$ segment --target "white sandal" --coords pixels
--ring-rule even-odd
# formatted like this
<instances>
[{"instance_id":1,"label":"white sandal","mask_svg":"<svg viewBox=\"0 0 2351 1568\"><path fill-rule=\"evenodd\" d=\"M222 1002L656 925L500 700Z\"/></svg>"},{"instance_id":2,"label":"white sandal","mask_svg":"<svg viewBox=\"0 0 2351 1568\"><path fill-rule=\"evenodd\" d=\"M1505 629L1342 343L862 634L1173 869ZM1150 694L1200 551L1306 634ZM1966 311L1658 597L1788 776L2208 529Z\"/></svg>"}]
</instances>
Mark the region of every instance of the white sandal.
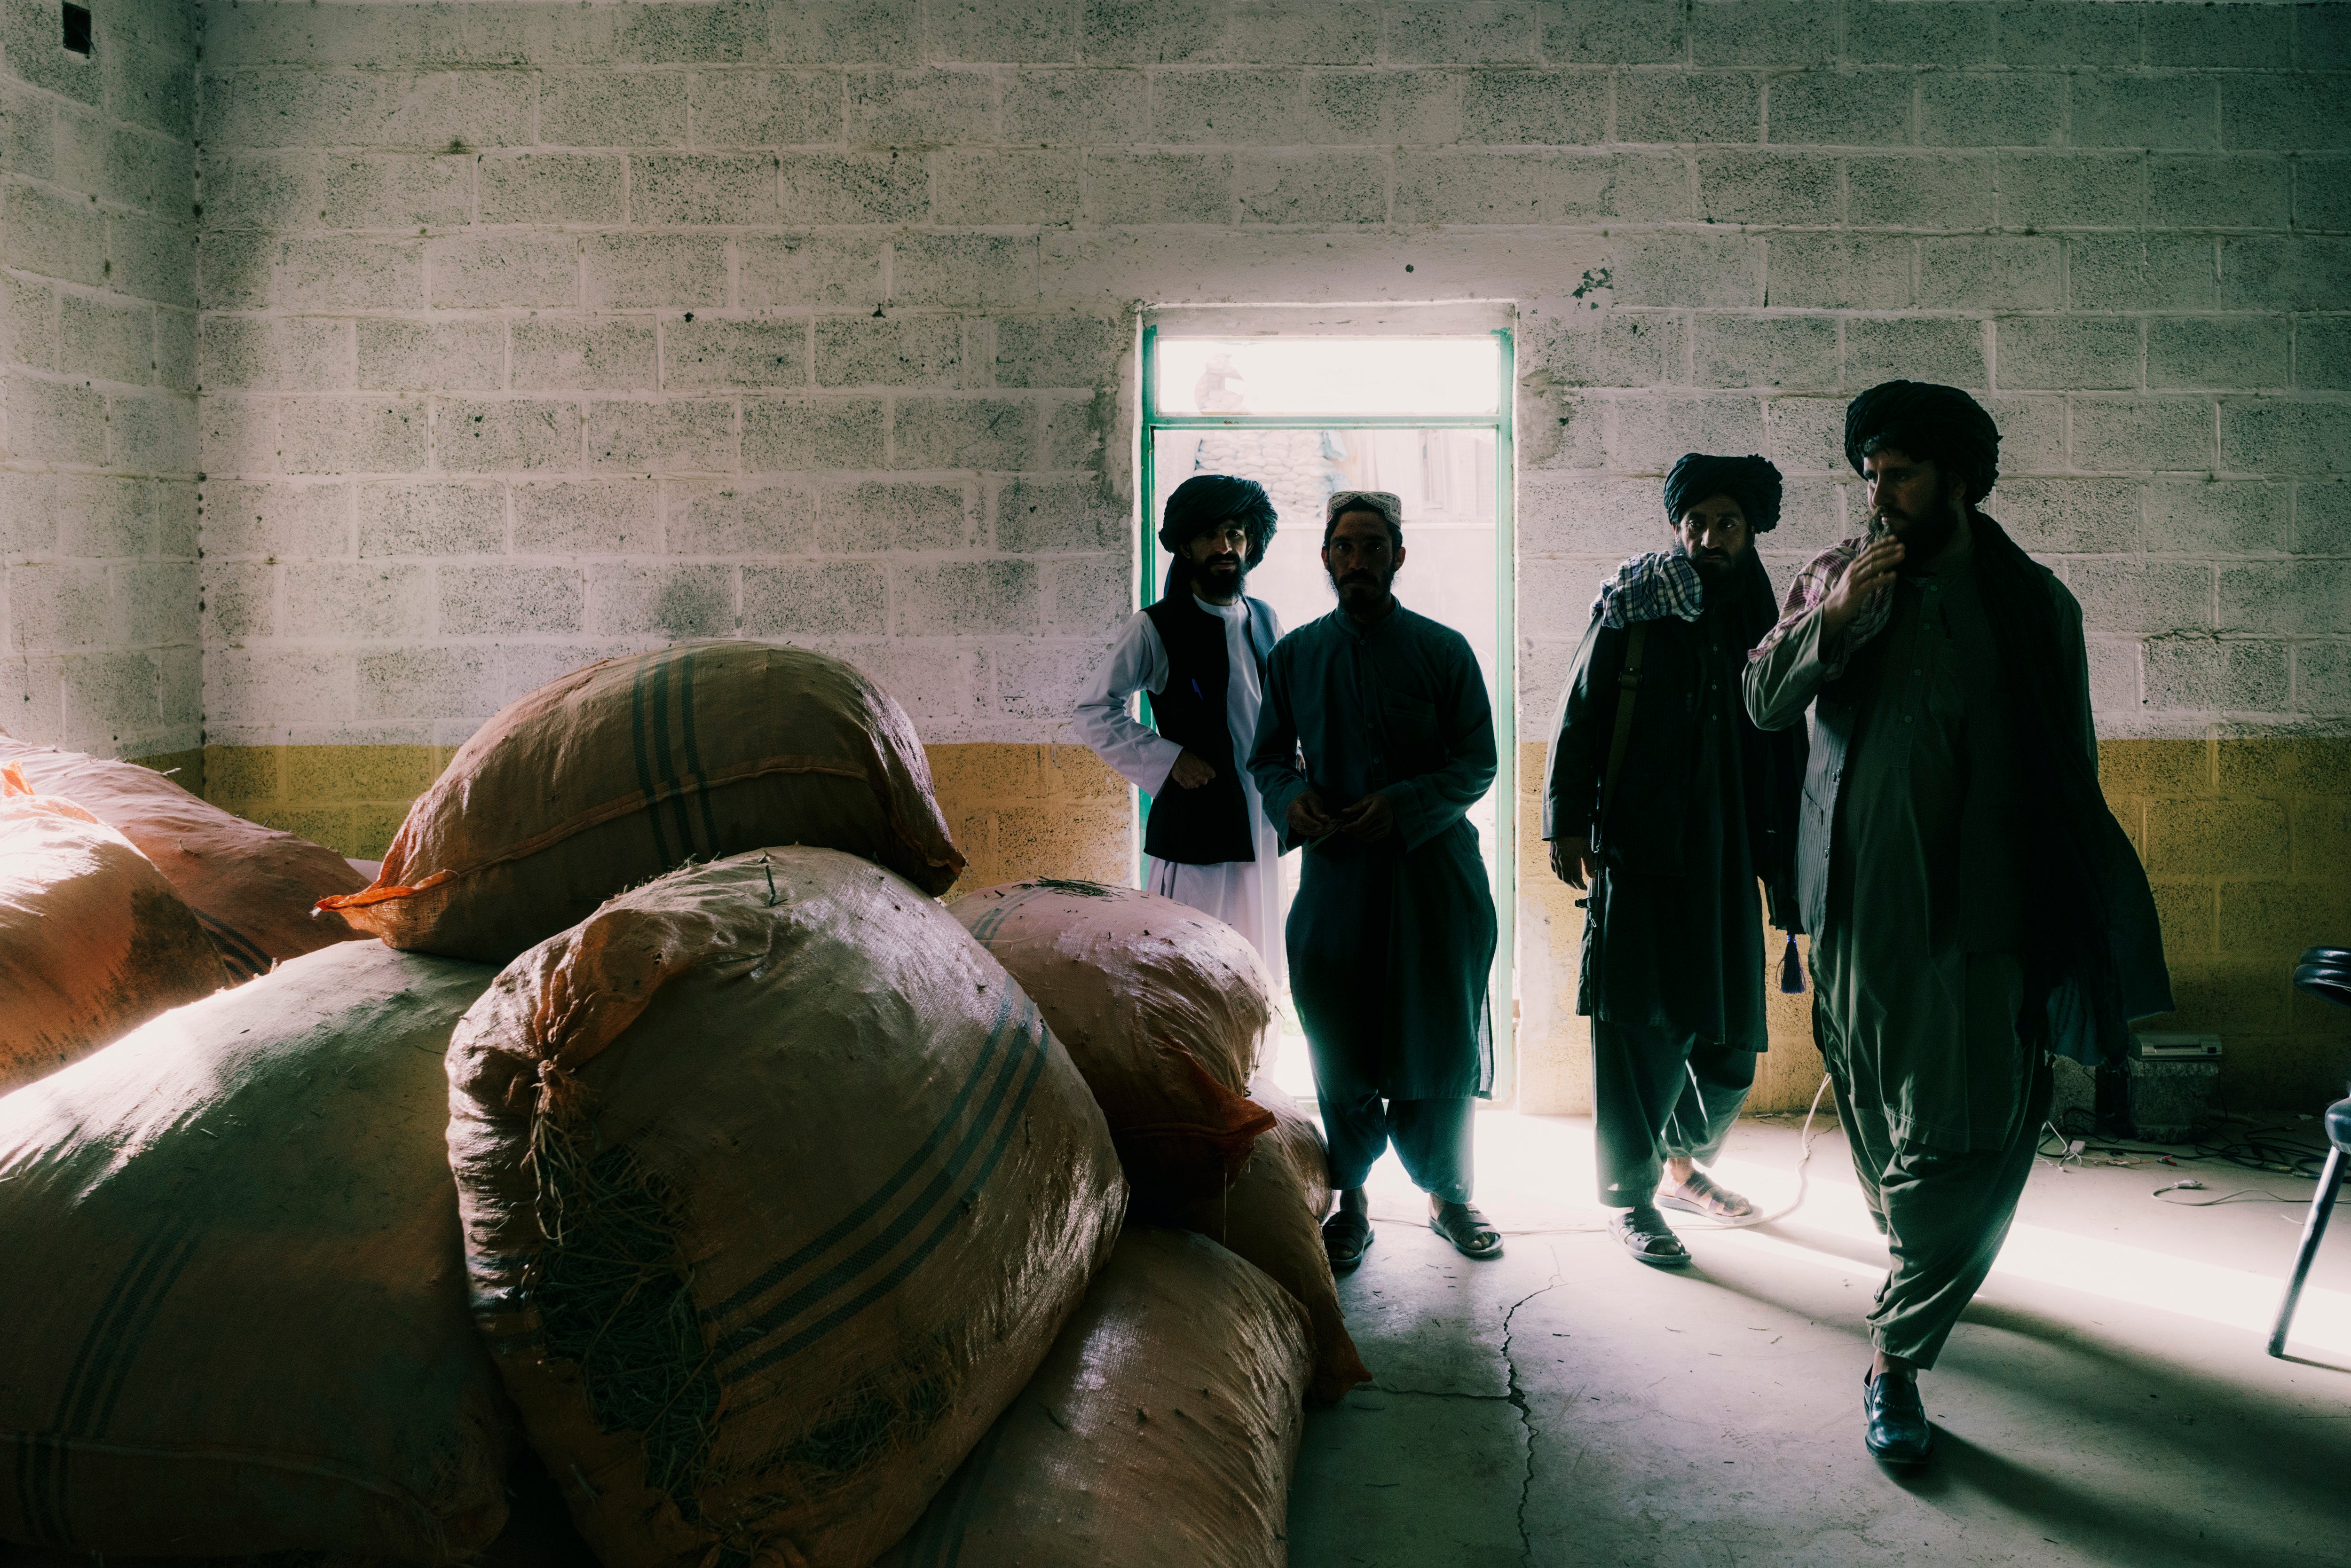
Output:
<instances>
[{"instance_id":1,"label":"white sandal","mask_svg":"<svg viewBox=\"0 0 2351 1568\"><path fill-rule=\"evenodd\" d=\"M1751 1201L1716 1184L1705 1171L1694 1168L1691 1176L1673 1194L1660 1194L1655 1201L1661 1207L1720 1219L1740 1219L1751 1217L1758 1211ZM1698 1195L1695 1200L1678 1196L1678 1191L1688 1191Z\"/></svg>"}]
</instances>

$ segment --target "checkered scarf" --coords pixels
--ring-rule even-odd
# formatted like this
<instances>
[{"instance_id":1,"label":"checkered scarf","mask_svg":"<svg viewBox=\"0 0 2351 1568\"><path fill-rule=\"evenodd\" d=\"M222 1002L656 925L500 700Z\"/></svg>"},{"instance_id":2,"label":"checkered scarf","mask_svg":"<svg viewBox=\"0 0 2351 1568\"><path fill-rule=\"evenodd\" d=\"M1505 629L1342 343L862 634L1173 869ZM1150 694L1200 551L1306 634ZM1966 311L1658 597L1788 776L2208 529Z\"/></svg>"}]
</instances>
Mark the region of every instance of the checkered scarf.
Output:
<instances>
[{"instance_id":1,"label":"checkered scarf","mask_svg":"<svg viewBox=\"0 0 2351 1568\"><path fill-rule=\"evenodd\" d=\"M1698 620L1703 609L1701 579L1694 563L1680 552L1653 552L1628 559L1602 587L1593 608L1605 626L1621 629L1633 622L1673 616L1690 622Z\"/></svg>"},{"instance_id":2,"label":"checkered scarf","mask_svg":"<svg viewBox=\"0 0 2351 1568\"><path fill-rule=\"evenodd\" d=\"M1783 602L1782 616L1750 654L1750 660L1759 660L1794 629L1803 617L1818 610L1838 580L1876 536L1874 532L1844 540L1819 553L1796 574ZM1840 677L1855 653L1882 631L1890 620L1893 598L1889 588L1882 587L1871 593L1842 636L1833 656L1826 647L1820 653L1825 680Z\"/></svg>"}]
</instances>

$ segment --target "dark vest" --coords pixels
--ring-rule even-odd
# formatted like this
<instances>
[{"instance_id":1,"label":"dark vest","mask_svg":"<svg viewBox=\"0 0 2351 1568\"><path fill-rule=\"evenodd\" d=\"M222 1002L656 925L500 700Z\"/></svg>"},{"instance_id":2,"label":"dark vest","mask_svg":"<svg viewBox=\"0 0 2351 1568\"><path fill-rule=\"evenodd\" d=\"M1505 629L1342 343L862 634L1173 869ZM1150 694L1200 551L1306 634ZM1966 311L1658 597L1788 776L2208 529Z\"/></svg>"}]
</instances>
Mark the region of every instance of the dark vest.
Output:
<instances>
[{"instance_id":1,"label":"dark vest","mask_svg":"<svg viewBox=\"0 0 2351 1568\"><path fill-rule=\"evenodd\" d=\"M1151 800L1144 842L1146 854L1171 862L1199 865L1255 860L1255 841L1240 772L1248 758L1237 756L1227 716L1228 666L1224 619L1201 608L1186 591L1144 609L1162 640L1170 670L1164 692L1149 695L1150 717L1157 732L1196 754L1216 769L1216 778L1196 789L1170 785ZM1249 634L1262 693L1274 639L1270 610L1260 601L1243 598L1249 612Z\"/></svg>"}]
</instances>

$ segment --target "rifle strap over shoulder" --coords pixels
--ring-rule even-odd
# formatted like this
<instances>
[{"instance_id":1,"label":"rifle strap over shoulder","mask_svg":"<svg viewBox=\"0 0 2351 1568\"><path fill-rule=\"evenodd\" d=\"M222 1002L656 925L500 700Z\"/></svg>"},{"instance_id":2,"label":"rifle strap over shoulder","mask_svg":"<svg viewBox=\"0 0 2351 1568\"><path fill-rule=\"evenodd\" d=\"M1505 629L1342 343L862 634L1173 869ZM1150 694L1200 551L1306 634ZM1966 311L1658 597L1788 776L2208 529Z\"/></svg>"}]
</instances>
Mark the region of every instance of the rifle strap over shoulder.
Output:
<instances>
[{"instance_id":1,"label":"rifle strap over shoulder","mask_svg":"<svg viewBox=\"0 0 2351 1568\"><path fill-rule=\"evenodd\" d=\"M1611 810L1628 747L1640 678L1646 635L1649 622L1635 622L1630 629L1625 661L1617 679L1619 690L1614 722L1603 786L1600 809L1593 834L1594 849L1598 848L1610 819Z\"/></svg>"}]
</instances>

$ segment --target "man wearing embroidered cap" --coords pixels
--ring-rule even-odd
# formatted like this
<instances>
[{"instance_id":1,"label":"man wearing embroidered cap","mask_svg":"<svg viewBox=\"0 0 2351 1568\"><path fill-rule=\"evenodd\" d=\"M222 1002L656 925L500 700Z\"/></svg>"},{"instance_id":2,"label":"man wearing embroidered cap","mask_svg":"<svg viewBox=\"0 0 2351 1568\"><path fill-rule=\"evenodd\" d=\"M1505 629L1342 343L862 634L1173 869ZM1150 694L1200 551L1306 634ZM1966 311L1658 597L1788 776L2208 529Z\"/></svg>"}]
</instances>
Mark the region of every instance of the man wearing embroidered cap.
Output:
<instances>
[{"instance_id":1,"label":"man wearing embroidered cap","mask_svg":"<svg viewBox=\"0 0 2351 1568\"><path fill-rule=\"evenodd\" d=\"M1895 1257L1869 1317L1876 1356L1865 1377L1865 1442L1881 1461L1917 1464L1928 1455L1932 1435L1917 1386L1993 1264L2022 1195L2051 1093L2050 1051L2094 1063L2126 1048L2128 1019L2172 1008L2154 905L2141 865L2099 791L2081 610L2071 593L1980 508L1998 476L1998 428L1972 397L1951 387L1897 381L1869 389L1848 406L1844 447L1870 503L1869 531L1823 552L1803 569L1746 671L1746 706L1759 726L1793 727L1813 707L1814 735L1799 825L1796 898L1812 942L1815 1027L1865 1197Z\"/></svg>"},{"instance_id":2,"label":"man wearing embroidered cap","mask_svg":"<svg viewBox=\"0 0 2351 1568\"><path fill-rule=\"evenodd\" d=\"M1756 883L1764 883L1774 924L1794 930L1792 873L1796 802L1805 749L1802 729L1766 735L1747 719L1740 684L1749 650L1772 624L1775 601L1754 541L1779 521L1780 472L1763 458L1689 454L1667 476L1664 505L1674 549L1633 558L1601 588L1553 723L1542 825L1556 875L1588 894L1577 1010L1592 1018L1600 1203L1616 1211L1610 1229L1641 1262L1679 1268L1690 1258L1657 1205L1730 1218L1750 1215L1753 1207L1698 1168L1714 1159L1754 1081L1757 1054L1765 1049L1764 951Z\"/></svg>"},{"instance_id":3,"label":"man wearing embroidered cap","mask_svg":"<svg viewBox=\"0 0 2351 1568\"><path fill-rule=\"evenodd\" d=\"M1412 1179L1430 1196L1430 1226L1472 1259L1499 1256L1502 1238L1470 1204L1473 1102L1491 1093L1492 1044L1487 988L1497 941L1496 915L1469 810L1492 786L1498 759L1489 695L1474 654L1461 633L1401 607L1391 587L1405 559L1401 501L1389 492L1336 493L1327 504L1322 560L1340 601L1338 610L1293 632L1275 648L1250 765L1284 850L1305 846L1301 885L1285 929L1293 995L1309 1040L1340 1209L1324 1226L1325 1247L1336 1270L1354 1268L1373 1237L1363 1185L1374 1161L1392 1143Z\"/></svg>"},{"instance_id":4,"label":"man wearing embroidered cap","mask_svg":"<svg viewBox=\"0 0 2351 1568\"><path fill-rule=\"evenodd\" d=\"M1231 925L1259 951L1279 993L1285 975L1278 923L1277 844L1247 765L1263 690L1266 664L1282 632L1271 607L1242 592L1249 572L1262 561L1278 520L1266 489L1252 480L1222 475L1196 475L1177 486L1166 504L1160 541L1173 558L1164 596L1129 619L1075 707L1073 727L1081 740L1153 800L1144 836L1146 887ZM1134 718L1127 706L1138 689L1151 693L1154 728Z\"/></svg>"}]
</instances>

